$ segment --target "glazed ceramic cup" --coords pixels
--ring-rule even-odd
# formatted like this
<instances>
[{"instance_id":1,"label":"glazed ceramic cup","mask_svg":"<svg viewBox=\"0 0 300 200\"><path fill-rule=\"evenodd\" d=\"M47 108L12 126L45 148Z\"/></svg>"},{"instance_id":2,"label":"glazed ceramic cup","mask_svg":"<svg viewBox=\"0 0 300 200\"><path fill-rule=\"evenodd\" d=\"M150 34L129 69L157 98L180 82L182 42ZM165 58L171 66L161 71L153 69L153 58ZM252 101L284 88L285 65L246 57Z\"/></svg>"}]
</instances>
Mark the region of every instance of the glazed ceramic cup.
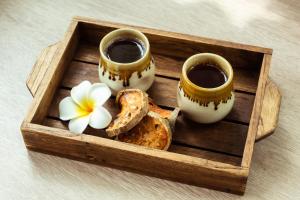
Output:
<instances>
[{"instance_id":1,"label":"glazed ceramic cup","mask_svg":"<svg viewBox=\"0 0 300 200\"><path fill-rule=\"evenodd\" d=\"M129 88L136 88L140 89L144 91L148 90L152 84L154 80L155 72L155 65L152 57L151 57L149 41L145 35L139 31L133 29L127 28L121 28L113 31L104 36L100 43L99 50L100 50L99 75L100 81L105 83L109 86L112 91L112 95L116 95L118 91ZM115 62L111 60L107 57L106 52L107 48L115 41L122 39L132 39L137 41L143 45L144 50L142 58L136 61L129 63L121 63Z\"/></svg>"},{"instance_id":2,"label":"glazed ceramic cup","mask_svg":"<svg viewBox=\"0 0 300 200\"><path fill-rule=\"evenodd\" d=\"M234 103L233 82L233 71L231 66L229 62L224 58L218 55L210 53L201 53L192 56L186 60L183 66L182 71L182 75L178 86L177 97L177 101L178 105L185 116L194 121L200 123L213 123L218 121L222 119L230 112L232 108ZM187 74L191 68L199 64L204 64L208 63L218 67L225 73L227 77L227 81L222 85L218 87L212 88L204 88L196 85L189 80Z\"/></svg>"}]
</instances>

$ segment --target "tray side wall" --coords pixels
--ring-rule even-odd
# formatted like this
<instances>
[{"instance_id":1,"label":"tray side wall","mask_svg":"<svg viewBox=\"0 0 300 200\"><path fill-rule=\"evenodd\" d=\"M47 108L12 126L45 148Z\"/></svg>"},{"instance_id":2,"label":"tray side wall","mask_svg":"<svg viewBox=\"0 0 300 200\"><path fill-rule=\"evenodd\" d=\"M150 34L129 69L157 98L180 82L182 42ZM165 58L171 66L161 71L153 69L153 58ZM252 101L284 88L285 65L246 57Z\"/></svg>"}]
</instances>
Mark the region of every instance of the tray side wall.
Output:
<instances>
[{"instance_id":1,"label":"tray side wall","mask_svg":"<svg viewBox=\"0 0 300 200\"><path fill-rule=\"evenodd\" d=\"M199 186L237 194L243 194L244 192L248 171L241 168L227 164L227 165L218 166L213 162L208 161L191 157L158 150L150 149L106 139L98 137L94 137L89 135L70 136L69 132L34 124L24 123L22 129L24 140L28 149L83 161L98 164L114 167L120 169L141 173L147 175Z\"/></svg>"},{"instance_id":2,"label":"tray side wall","mask_svg":"<svg viewBox=\"0 0 300 200\"><path fill-rule=\"evenodd\" d=\"M100 27L106 27L111 30L118 28L126 27L130 27L138 29L147 34L151 34L155 35L159 37L166 37L179 38L190 41L196 41L200 43L216 46L241 50L256 52L264 54L272 54L272 49L268 48L250 45L246 44L242 44L238 43L215 39L207 38L203 37L184 34L167 31L160 30L149 28L131 25L118 23L114 23L106 21L100 20L96 20L91 18L78 16L75 16L74 19L86 26L98 31L97 29Z\"/></svg>"},{"instance_id":3,"label":"tray side wall","mask_svg":"<svg viewBox=\"0 0 300 200\"><path fill-rule=\"evenodd\" d=\"M253 152L256 135L258 130L258 126L260 118L261 111L262 109L263 99L268 78L268 76L270 65L272 55L270 54L265 54L263 60L262 66L261 67L258 85L255 98L253 109L251 116L248 132L246 141L243 155L242 164L241 166L245 168L249 168L250 166Z\"/></svg>"},{"instance_id":4,"label":"tray side wall","mask_svg":"<svg viewBox=\"0 0 300 200\"><path fill-rule=\"evenodd\" d=\"M72 21L66 33L64 38L60 44L60 47L58 48L57 55L51 62L46 72L44 77L39 86L33 99L32 103L26 116L24 121L31 123L32 122L37 123L41 123L47 114L48 110L56 90L64 74L66 66L70 63L76 49L79 40L78 25L78 21Z\"/></svg>"},{"instance_id":5,"label":"tray side wall","mask_svg":"<svg viewBox=\"0 0 300 200\"><path fill-rule=\"evenodd\" d=\"M118 28L129 27L135 28L143 32L147 37L151 45L151 52L163 55L174 56L174 52L177 52L176 58L177 57L185 59L197 53L205 52L209 52L221 55L229 61L233 67L250 68L260 68L263 56L265 52L270 53L272 52L272 50L265 48L228 42L217 40L198 37L176 33L145 28L144 27L132 26L122 24L92 21L91 23L83 19L79 21L80 31L87 43L94 43L109 32Z\"/></svg>"}]
</instances>

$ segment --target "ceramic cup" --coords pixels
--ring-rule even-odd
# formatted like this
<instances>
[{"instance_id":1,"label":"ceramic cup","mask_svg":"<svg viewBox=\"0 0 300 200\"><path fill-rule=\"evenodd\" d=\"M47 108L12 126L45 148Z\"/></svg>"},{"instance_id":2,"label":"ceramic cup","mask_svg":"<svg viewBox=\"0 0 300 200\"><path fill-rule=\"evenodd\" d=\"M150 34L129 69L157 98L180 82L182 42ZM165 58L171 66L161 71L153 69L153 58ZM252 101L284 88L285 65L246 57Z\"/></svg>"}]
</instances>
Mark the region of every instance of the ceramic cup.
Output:
<instances>
[{"instance_id":1,"label":"ceramic cup","mask_svg":"<svg viewBox=\"0 0 300 200\"><path fill-rule=\"evenodd\" d=\"M150 51L150 47L149 42L147 38L144 34L139 31L133 29L127 28L122 28L113 31L104 36L100 43L99 50L100 50L99 75L100 81L105 83L109 86L112 91L112 95L116 95L118 91L129 88L137 88L145 91L149 89L153 82L155 77L155 65L152 57ZM106 52L107 48L115 41L121 39L132 39L138 41L143 47L143 56L139 60L129 63L121 63L115 62L111 60L107 57Z\"/></svg>"},{"instance_id":2,"label":"ceramic cup","mask_svg":"<svg viewBox=\"0 0 300 200\"><path fill-rule=\"evenodd\" d=\"M192 56L186 60L183 66L181 78L178 86L177 97L177 101L178 105L185 116L194 121L200 123L213 123L218 121L224 118L231 110L233 106L235 97L233 91L233 71L231 66L229 62L224 58L218 55L210 53L201 53ZM222 85L218 87L212 88L204 88L196 85L189 80L187 74L191 68L199 64L205 64L209 63L218 67L225 73L227 77L227 81Z\"/></svg>"}]
</instances>

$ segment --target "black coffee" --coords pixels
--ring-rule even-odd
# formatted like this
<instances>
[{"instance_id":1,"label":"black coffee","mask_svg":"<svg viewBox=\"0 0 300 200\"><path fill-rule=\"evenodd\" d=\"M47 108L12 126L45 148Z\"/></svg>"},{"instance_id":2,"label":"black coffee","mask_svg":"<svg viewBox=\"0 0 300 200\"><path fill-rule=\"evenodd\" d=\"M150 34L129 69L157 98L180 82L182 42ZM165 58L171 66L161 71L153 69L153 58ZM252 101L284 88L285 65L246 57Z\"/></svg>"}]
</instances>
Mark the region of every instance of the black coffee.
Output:
<instances>
[{"instance_id":1,"label":"black coffee","mask_svg":"<svg viewBox=\"0 0 300 200\"><path fill-rule=\"evenodd\" d=\"M115 62L124 63L130 63L138 60L141 58L142 58L144 52L144 48L142 44L139 42L135 40L131 39L124 39L120 40L117 40L112 43L107 49L107 51L106 53L108 58L113 61Z\"/></svg>"},{"instance_id":2,"label":"black coffee","mask_svg":"<svg viewBox=\"0 0 300 200\"><path fill-rule=\"evenodd\" d=\"M189 80L195 84L201 87L208 88L214 88L222 85L227 81L227 77L225 73L216 66L211 64L201 64L193 67L188 71L187 75Z\"/></svg>"}]
</instances>

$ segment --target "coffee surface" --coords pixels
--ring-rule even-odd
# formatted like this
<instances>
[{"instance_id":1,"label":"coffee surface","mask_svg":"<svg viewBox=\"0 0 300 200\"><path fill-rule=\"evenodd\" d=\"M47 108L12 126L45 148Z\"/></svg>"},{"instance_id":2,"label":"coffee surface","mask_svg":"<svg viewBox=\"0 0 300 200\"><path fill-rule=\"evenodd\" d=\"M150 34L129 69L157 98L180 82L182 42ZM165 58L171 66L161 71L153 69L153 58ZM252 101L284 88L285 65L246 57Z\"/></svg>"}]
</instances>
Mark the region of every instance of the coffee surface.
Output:
<instances>
[{"instance_id":1,"label":"coffee surface","mask_svg":"<svg viewBox=\"0 0 300 200\"><path fill-rule=\"evenodd\" d=\"M107 49L107 50L106 54L109 59L115 62L124 63L130 63L138 60L142 57L144 53L144 49L143 45L139 42L135 40L131 39L124 39L120 40L117 40L112 43Z\"/></svg>"},{"instance_id":2,"label":"coffee surface","mask_svg":"<svg viewBox=\"0 0 300 200\"><path fill-rule=\"evenodd\" d=\"M226 72L224 72L216 66L211 64L200 64L191 68L190 71L188 71L187 75L189 80L195 84L201 87L206 88L214 88L222 85L227 81L227 77L225 73Z\"/></svg>"}]
</instances>

